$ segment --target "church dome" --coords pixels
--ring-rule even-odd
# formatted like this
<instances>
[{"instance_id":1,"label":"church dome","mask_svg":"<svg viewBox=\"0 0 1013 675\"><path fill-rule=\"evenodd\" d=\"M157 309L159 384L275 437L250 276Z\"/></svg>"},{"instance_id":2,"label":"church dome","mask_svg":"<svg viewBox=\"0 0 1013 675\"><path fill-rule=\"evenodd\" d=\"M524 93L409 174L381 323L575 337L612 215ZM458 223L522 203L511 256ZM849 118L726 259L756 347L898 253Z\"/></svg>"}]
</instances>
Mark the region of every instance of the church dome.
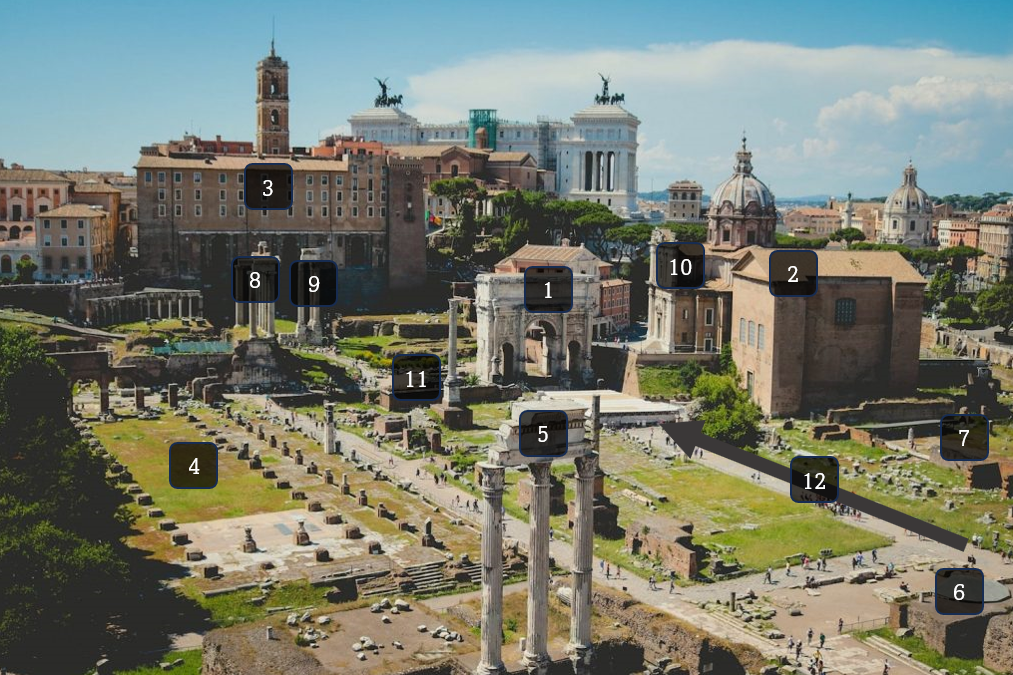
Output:
<instances>
[{"instance_id":1,"label":"church dome","mask_svg":"<svg viewBox=\"0 0 1013 675\"><path fill-rule=\"evenodd\" d=\"M754 203L754 208L763 211L772 210L774 206L774 196L766 185L752 174L751 154L746 147L746 138L742 137L742 149L736 154L737 161L734 174L717 187L711 197L711 209L715 211L727 208L729 203L733 212L739 213L744 212Z\"/></svg>"},{"instance_id":2,"label":"church dome","mask_svg":"<svg viewBox=\"0 0 1013 675\"><path fill-rule=\"evenodd\" d=\"M891 193L885 203L885 214L890 215L925 214L932 214L932 203L927 193L917 185L917 171L910 162L904 171L902 185Z\"/></svg>"}]
</instances>

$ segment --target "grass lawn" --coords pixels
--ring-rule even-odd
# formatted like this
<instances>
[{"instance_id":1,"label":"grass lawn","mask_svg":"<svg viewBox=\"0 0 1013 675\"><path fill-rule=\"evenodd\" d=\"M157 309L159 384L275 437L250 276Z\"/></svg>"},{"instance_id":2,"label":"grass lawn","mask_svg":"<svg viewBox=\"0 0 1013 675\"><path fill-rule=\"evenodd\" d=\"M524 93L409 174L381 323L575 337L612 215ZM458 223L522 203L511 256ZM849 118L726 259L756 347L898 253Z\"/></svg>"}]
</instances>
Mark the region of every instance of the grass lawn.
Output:
<instances>
[{"instance_id":1,"label":"grass lawn","mask_svg":"<svg viewBox=\"0 0 1013 675\"><path fill-rule=\"evenodd\" d=\"M852 475L842 478L842 488L862 495L895 509L970 538L974 534L988 535L990 528L976 521L987 512L991 512L998 522L1004 521L1007 503L989 492L977 491L970 494L949 495L948 489L964 487L965 481L960 472L919 460L908 460L904 465L943 485L938 496L933 498L916 498L893 494L892 487L881 482L872 485L864 478ZM807 437L807 424L802 424L800 429L779 432L793 447L823 455L830 454L848 458L877 459L890 451L870 448L854 441L816 441ZM1009 427L996 424L992 427L998 434L990 443L997 456L1008 451L1013 435ZM790 459L786 453L772 454L764 452L765 457L786 465ZM942 509L943 502L949 498L955 499L957 508L951 512ZM871 470L879 471L874 465Z\"/></svg>"},{"instance_id":2,"label":"grass lawn","mask_svg":"<svg viewBox=\"0 0 1013 675\"><path fill-rule=\"evenodd\" d=\"M928 647L922 638L916 636L906 637L897 637L890 628L886 627L859 634L859 637L877 636L901 647L911 653L913 658L927 665L934 670L940 670L945 669L952 673L974 673L976 667L981 667L983 663L982 659L963 659L951 657L946 657Z\"/></svg>"},{"instance_id":3,"label":"grass lawn","mask_svg":"<svg viewBox=\"0 0 1013 675\"><path fill-rule=\"evenodd\" d=\"M279 585L269 591L266 601L258 606L249 602L252 598L260 597L262 591L258 588L237 591L207 598L197 587L195 580L189 579L182 583L182 593L209 612L211 621L218 627L225 627L241 623L260 620L269 616L267 609L276 607L317 608L327 604L324 596L325 589L312 587L308 581L297 581Z\"/></svg>"},{"instance_id":4,"label":"grass lawn","mask_svg":"<svg viewBox=\"0 0 1013 675\"><path fill-rule=\"evenodd\" d=\"M128 670L115 670L113 675L160 675L164 672L158 665L161 661L170 663L178 659L183 658L183 664L170 670L176 675L200 675L202 664L202 652L199 648L193 650L179 651L166 653L157 658L152 664Z\"/></svg>"},{"instance_id":5,"label":"grass lawn","mask_svg":"<svg viewBox=\"0 0 1013 675\"><path fill-rule=\"evenodd\" d=\"M220 449L218 486L209 490L176 490L168 482L168 460L170 443L178 441L206 441L193 426L180 417L166 415L157 420L126 419L113 423L94 425L94 432L109 451L120 461L128 466L135 480L153 497L156 506L161 507L169 517L180 523L193 522L284 510L298 507L299 503L288 500L287 491L271 489L269 482L262 479L259 473L248 470L245 463L221 456L225 452Z\"/></svg>"},{"instance_id":6,"label":"grass lawn","mask_svg":"<svg viewBox=\"0 0 1013 675\"><path fill-rule=\"evenodd\" d=\"M672 396L683 392L682 381L678 374L676 366L639 366L637 370L639 379L640 392L642 396Z\"/></svg>"}]
</instances>

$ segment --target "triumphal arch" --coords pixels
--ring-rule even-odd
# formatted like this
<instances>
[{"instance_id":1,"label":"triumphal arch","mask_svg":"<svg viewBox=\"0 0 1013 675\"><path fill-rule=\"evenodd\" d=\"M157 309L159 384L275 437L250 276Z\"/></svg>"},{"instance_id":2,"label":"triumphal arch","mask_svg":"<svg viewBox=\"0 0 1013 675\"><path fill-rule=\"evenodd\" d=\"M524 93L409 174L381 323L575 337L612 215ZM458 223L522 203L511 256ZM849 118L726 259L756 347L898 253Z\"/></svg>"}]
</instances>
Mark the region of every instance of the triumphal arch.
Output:
<instances>
[{"instance_id":1,"label":"triumphal arch","mask_svg":"<svg viewBox=\"0 0 1013 675\"><path fill-rule=\"evenodd\" d=\"M479 274L476 280L476 311L478 327L476 364L478 377L482 382L508 384L524 380L527 375L556 378L561 384L594 384L594 374L591 366L592 322L597 310L599 287L597 279L589 275L573 274L573 308L567 313L538 313L528 311L524 304L524 273Z\"/></svg>"},{"instance_id":2,"label":"triumphal arch","mask_svg":"<svg viewBox=\"0 0 1013 675\"><path fill-rule=\"evenodd\" d=\"M481 656L475 675L504 675L506 668L502 659L503 591L503 497L506 468L528 465L532 489L529 516L527 631L522 663L531 675L546 675L550 660L548 647L550 472L552 461L573 461L576 469L575 510L571 572L571 616L570 637L567 648L576 675L590 675L593 655L591 624L592 603L594 478L598 468L600 423L600 398L595 396L590 410L576 401L553 400L551 407L567 414L567 450L564 455L550 458L526 456L520 453L520 413L531 406L514 404L510 421L501 424L486 461L479 463L483 499Z\"/></svg>"}]
</instances>

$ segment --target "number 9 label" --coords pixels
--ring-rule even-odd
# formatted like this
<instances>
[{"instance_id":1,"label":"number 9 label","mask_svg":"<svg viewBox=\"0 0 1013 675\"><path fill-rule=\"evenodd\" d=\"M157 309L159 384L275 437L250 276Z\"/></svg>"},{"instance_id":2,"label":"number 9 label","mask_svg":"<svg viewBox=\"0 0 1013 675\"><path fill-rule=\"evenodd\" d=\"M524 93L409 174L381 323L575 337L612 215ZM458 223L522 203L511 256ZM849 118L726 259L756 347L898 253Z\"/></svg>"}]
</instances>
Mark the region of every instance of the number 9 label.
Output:
<instances>
[{"instance_id":1,"label":"number 9 label","mask_svg":"<svg viewBox=\"0 0 1013 675\"><path fill-rule=\"evenodd\" d=\"M293 305L300 307L325 307L334 305L337 301L337 267L335 262L328 260L300 260L292 263L290 270L290 299Z\"/></svg>"}]
</instances>

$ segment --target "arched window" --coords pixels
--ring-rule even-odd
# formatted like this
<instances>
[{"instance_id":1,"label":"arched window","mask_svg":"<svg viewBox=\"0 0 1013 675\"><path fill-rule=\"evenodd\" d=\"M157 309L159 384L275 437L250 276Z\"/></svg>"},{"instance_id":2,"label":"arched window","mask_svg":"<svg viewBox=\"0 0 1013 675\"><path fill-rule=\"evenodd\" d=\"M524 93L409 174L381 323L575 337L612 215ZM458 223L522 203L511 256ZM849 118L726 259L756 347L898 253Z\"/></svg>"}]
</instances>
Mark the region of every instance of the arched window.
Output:
<instances>
[{"instance_id":1,"label":"arched window","mask_svg":"<svg viewBox=\"0 0 1013 675\"><path fill-rule=\"evenodd\" d=\"M892 222L892 229L896 230L898 227L898 222L895 218Z\"/></svg>"},{"instance_id":2,"label":"arched window","mask_svg":"<svg viewBox=\"0 0 1013 675\"><path fill-rule=\"evenodd\" d=\"M841 298L836 300L835 305L835 324L848 326L856 324L856 316L857 304L855 298Z\"/></svg>"},{"instance_id":3,"label":"arched window","mask_svg":"<svg viewBox=\"0 0 1013 675\"><path fill-rule=\"evenodd\" d=\"M459 174L459 168L457 164L453 164L451 167L451 173L452 177L457 177Z\"/></svg>"},{"instance_id":4,"label":"arched window","mask_svg":"<svg viewBox=\"0 0 1013 675\"><path fill-rule=\"evenodd\" d=\"M275 96L278 92L278 83L277 78L272 78L270 85L270 94Z\"/></svg>"},{"instance_id":5,"label":"arched window","mask_svg":"<svg viewBox=\"0 0 1013 675\"><path fill-rule=\"evenodd\" d=\"M270 114L270 121L272 125L279 125L279 114L277 110L272 110Z\"/></svg>"},{"instance_id":6,"label":"arched window","mask_svg":"<svg viewBox=\"0 0 1013 675\"><path fill-rule=\"evenodd\" d=\"M916 227L916 222L915 220L911 220L909 226L909 231L915 231Z\"/></svg>"}]
</instances>

